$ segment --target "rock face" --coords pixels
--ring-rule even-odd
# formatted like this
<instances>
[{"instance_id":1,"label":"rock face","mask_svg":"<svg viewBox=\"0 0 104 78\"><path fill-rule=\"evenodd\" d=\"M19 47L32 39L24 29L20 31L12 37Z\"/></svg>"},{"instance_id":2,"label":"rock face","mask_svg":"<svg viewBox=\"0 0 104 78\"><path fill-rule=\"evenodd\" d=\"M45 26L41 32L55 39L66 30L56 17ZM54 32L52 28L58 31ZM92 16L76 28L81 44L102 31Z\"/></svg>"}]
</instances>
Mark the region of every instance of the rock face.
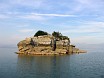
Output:
<instances>
[{"instance_id":1,"label":"rock face","mask_svg":"<svg viewBox=\"0 0 104 78\"><path fill-rule=\"evenodd\" d=\"M85 51L82 52L82 50L76 49L74 45L70 45L70 40L56 40L56 44L55 44L51 41L55 39L53 36L49 35L43 35L45 36L40 36L36 37L26 38L26 39L21 41L17 44L19 52L16 53L19 54L25 54L40 55L56 55L65 54L69 54L78 52L79 53L81 51L82 53L85 52ZM54 51L53 48L56 47L56 48Z\"/></svg>"}]
</instances>

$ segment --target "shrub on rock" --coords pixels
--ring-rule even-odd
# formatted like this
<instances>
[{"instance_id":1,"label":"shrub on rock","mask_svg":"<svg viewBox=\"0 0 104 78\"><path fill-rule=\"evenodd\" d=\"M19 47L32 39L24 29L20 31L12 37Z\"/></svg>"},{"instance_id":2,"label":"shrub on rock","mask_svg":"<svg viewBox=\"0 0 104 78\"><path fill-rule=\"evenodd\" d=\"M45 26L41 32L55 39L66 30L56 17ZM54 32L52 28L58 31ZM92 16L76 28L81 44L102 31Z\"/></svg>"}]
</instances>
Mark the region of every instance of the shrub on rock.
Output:
<instances>
[{"instance_id":1,"label":"shrub on rock","mask_svg":"<svg viewBox=\"0 0 104 78\"><path fill-rule=\"evenodd\" d=\"M44 31L39 30L39 31L36 32L34 36L37 36L48 35L48 33Z\"/></svg>"}]
</instances>

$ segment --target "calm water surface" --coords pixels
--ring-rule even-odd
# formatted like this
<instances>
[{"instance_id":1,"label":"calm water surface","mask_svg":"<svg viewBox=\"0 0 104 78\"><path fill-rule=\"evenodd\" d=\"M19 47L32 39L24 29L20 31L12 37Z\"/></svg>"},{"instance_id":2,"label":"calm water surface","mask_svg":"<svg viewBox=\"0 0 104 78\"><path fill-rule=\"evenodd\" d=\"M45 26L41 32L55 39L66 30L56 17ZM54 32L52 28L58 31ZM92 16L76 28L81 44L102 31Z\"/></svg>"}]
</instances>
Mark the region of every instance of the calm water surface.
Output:
<instances>
[{"instance_id":1,"label":"calm water surface","mask_svg":"<svg viewBox=\"0 0 104 78\"><path fill-rule=\"evenodd\" d=\"M15 48L0 48L0 78L104 78L104 49L101 53L101 51L93 52L88 51L90 52L83 54L63 55L65 56L22 56L24 55L19 56L14 53L14 52L18 50Z\"/></svg>"}]
</instances>

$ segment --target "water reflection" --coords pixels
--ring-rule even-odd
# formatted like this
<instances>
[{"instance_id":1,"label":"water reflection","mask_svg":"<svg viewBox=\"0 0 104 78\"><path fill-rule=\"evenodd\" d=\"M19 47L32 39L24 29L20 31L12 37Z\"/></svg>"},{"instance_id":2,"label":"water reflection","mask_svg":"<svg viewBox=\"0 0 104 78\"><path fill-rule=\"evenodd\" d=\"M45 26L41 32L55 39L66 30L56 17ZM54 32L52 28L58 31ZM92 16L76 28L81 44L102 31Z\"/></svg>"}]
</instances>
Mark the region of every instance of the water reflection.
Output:
<instances>
[{"instance_id":1,"label":"water reflection","mask_svg":"<svg viewBox=\"0 0 104 78\"><path fill-rule=\"evenodd\" d=\"M17 55L14 52L17 50L14 48L1 48L0 51L0 78L104 78L104 54L103 50L96 52L90 52L83 54L76 54L65 56L29 56L19 55L17 59Z\"/></svg>"},{"instance_id":2,"label":"water reflection","mask_svg":"<svg viewBox=\"0 0 104 78\"><path fill-rule=\"evenodd\" d=\"M64 67L62 66L66 64L63 64L63 60L62 57L64 56L30 56L22 55L18 55L18 67L17 65L19 73L25 77L31 77L29 76L40 78L44 77L47 78L60 78L60 74L64 71L61 70L64 70L60 67Z\"/></svg>"}]
</instances>

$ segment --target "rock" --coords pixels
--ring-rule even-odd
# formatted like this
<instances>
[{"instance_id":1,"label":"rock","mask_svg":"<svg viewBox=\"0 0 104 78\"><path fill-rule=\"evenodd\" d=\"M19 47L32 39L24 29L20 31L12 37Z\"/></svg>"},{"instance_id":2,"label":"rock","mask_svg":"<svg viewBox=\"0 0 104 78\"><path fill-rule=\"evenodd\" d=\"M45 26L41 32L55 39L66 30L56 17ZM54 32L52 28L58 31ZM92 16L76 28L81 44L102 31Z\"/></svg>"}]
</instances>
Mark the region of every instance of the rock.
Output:
<instances>
[{"instance_id":1,"label":"rock","mask_svg":"<svg viewBox=\"0 0 104 78\"><path fill-rule=\"evenodd\" d=\"M18 54L22 54L35 55L61 55L65 54L78 53L83 53L86 51L83 50L79 50L77 47L76 49L74 45L70 45L69 40L60 40L56 41L56 50L54 51L52 51L52 46L50 45L52 37L51 35L46 35L44 36L34 37L26 38L26 39L21 41L17 44L19 52L15 52Z\"/></svg>"}]
</instances>

